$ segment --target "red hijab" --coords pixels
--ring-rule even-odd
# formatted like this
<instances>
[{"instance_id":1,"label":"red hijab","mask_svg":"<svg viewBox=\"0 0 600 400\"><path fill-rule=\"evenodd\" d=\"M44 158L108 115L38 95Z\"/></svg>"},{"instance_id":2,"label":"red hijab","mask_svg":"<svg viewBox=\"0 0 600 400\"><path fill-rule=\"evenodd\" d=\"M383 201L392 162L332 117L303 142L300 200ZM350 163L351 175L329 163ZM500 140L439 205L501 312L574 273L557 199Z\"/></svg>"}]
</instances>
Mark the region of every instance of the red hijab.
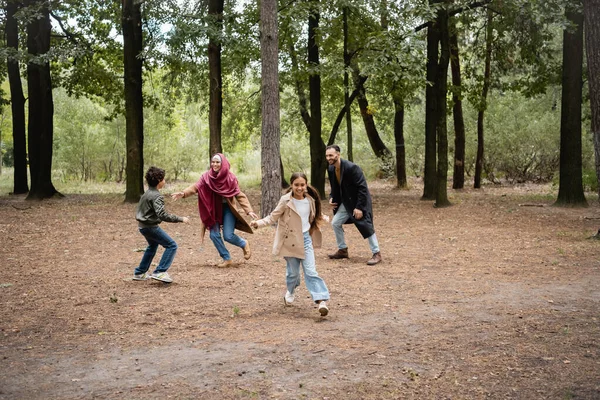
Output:
<instances>
[{"instance_id":1,"label":"red hijab","mask_svg":"<svg viewBox=\"0 0 600 400\"><path fill-rule=\"evenodd\" d=\"M221 160L221 168L217 173L211 168L202 175L196 185L198 192L198 206L201 220L208 229L218 222L221 226L223 222L222 201L221 197L234 197L240 193L238 181L234 174L230 170L230 164L223 154L217 153Z\"/></svg>"}]
</instances>

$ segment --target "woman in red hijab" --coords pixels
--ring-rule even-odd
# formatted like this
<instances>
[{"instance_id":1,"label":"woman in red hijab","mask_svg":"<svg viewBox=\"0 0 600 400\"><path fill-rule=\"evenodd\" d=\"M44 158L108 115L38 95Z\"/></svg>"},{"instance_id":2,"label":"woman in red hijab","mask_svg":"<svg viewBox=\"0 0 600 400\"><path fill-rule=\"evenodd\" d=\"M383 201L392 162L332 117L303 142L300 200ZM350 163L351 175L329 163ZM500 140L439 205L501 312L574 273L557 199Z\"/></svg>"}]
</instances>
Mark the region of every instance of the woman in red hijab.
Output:
<instances>
[{"instance_id":1,"label":"woman in red hijab","mask_svg":"<svg viewBox=\"0 0 600 400\"><path fill-rule=\"evenodd\" d=\"M197 193L199 213L202 222L201 237L203 242L206 229L210 229L210 237L223 260L218 266L223 268L233 264L230 253L225 246L223 239L227 242L243 249L245 259L249 259L251 254L248 241L235 234L233 230L237 229L249 233L253 232L247 221L241 216L235 204L235 198L245 213L255 219L259 217L254 213L246 195L241 192L237 179L230 169L230 164L223 154L217 153L212 157L210 169L204 173L196 184L190 186L181 192L172 194L172 199L186 198ZM223 237L221 235L221 226L223 230Z\"/></svg>"}]
</instances>

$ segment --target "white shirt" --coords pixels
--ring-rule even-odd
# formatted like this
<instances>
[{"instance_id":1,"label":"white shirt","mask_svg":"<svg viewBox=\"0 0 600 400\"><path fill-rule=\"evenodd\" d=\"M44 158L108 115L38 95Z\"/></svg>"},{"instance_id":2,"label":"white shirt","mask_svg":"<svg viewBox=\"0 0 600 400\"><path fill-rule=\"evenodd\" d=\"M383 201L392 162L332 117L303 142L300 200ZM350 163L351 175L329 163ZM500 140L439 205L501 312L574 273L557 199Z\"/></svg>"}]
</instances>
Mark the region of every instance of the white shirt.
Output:
<instances>
[{"instance_id":1,"label":"white shirt","mask_svg":"<svg viewBox=\"0 0 600 400\"><path fill-rule=\"evenodd\" d=\"M293 203L296 210L301 217L302 225L302 229L303 233L310 230L310 224L309 220L310 212L310 205L309 200L305 198L301 200L297 200L292 196Z\"/></svg>"}]
</instances>

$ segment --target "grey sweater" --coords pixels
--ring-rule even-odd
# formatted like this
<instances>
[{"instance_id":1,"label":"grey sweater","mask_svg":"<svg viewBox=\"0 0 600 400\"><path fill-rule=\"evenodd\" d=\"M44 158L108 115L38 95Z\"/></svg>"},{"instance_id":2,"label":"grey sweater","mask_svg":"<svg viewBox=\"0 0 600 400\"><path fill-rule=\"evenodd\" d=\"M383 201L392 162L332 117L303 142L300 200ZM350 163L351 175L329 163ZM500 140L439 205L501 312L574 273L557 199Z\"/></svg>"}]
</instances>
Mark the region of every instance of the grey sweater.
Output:
<instances>
[{"instance_id":1,"label":"grey sweater","mask_svg":"<svg viewBox=\"0 0 600 400\"><path fill-rule=\"evenodd\" d=\"M150 187L142 196L138 204L136 215L136 219L140 228L145 228L157 226L159 224L163 221L170 222L183 222L183 218L166 212L163 197L156 187Z\"/></svg>"}]
</instances>

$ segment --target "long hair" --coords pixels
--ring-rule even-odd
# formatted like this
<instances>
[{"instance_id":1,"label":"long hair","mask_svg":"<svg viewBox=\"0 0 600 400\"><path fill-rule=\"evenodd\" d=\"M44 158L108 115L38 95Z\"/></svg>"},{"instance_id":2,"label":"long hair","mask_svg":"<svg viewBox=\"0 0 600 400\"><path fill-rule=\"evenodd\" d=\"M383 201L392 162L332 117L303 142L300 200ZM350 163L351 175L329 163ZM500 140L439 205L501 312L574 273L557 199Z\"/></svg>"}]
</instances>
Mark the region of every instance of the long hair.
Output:
<instances>
[{"instance_id":1,"label":"long hair","mask_svg":"<svg viewBox=\"0 0 600 400\"><path fill-rule=\"evenodd\" d=\"M321 208L321 201L319 193L314 187L308 184L308 180L305 174L301 172L296 172L291 175L290 182L290 188L287 189L286 193L291 192L293 183L296 179L300 178L304 179L307 184L307 194L314 199L315 205L315 217L311 224L311 229L317 227L323 219Z\"/></svg>"}]
</instances>

